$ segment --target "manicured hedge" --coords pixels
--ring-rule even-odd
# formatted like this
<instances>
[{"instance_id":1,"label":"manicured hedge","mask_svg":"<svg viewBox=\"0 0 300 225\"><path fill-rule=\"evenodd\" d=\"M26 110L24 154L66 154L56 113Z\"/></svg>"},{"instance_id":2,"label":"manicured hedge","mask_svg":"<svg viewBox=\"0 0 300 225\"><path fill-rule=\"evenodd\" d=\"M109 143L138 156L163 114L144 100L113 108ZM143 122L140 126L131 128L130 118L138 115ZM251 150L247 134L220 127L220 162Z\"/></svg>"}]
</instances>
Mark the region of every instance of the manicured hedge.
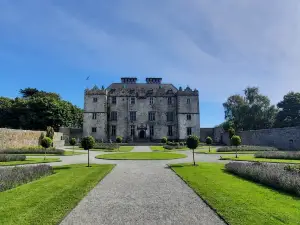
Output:
<instances>
[{"instance_id":1,"label":"manicured hedge","mask_svg":"<svg viewBox=\"0 0 300 225\"><path fill-rule=\"evenodd\" d=\"M270 187L290 193L295 195L300 196L300 168L293 166L280 164L264 163L260 163L258 162L252 163L231 162L225 165L225 169L226 171L246 179L259 183L263 184Z\"/></svg>"},{"instance_id":2,"label":"manicured hedge","mask_svg":"<svg viewBox=\"0 0 300 225\"><path fill-rule=\"evenodd\" d=\"M237 147L233 146L230 146L222 147L218 149L217 148L217 152L227 152L244 151L277 151L278 149L274 147L262 146L256 146L246 145L242 145Z\"/></svg>"},{"instance_id":3,"label":"manicured hedge","mask_svg":"<svg viewBox=\"0 0 300 225\"><path fill-rule=\"evenodd\" d=\"M0 154L45 154L45 149L43 149L42 147L39 149L26 149L22 148L18 149L8 149L0 150ZM46 149L46 154L53 154L62 155L64 154L64 150L58 149L57 149L50 148Z\"/></svg>"},{"instance_id":4,"label":"manicured hedge","mask_svg":"<svg viewBox=\"0 0 300 225\"><path fill-rule=\"evenodd\" d=\"M26 160L26 156L24 155L18 155L4 154L0 154L0 162L4 162L15 161L22 161Z\"/></svg>"},{"instance_id":5,"label":"manicured hedge","mask_svg":"<svg viewBox=\"0 0 300 225\"><path fill-rule=\"evenodd\" d=\"M258 152L254 154L255 158L261 158L278 159L289 159L300 160L300 152L296 152L288 151L290 152L284 151L286 152L280 151L269 151L267 152Z\"/></svg>"},{"instance_id":6,"label":"manicured hedge","mask_svg":"<svg viewBox=\"0 0 300 225\"><path fill-rule=\"evenodd\" d=\"M45 176L53 174L53 170L51 166L47 165L36 165L38 166L10 167L0 168L0 192L10 189L14 188L15 187L38 179Z\"/></svg>"}]
</instances>

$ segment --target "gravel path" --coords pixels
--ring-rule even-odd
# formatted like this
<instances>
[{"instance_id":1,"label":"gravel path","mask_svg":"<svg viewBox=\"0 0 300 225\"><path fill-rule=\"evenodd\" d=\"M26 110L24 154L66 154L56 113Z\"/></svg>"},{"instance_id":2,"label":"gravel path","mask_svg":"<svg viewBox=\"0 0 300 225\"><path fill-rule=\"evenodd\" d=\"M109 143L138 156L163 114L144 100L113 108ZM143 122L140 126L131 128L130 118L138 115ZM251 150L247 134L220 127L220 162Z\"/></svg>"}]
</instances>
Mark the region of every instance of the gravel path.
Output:
<instances>
[{"instance_id":1,"label":"gravel path","mask_svg":"<svg viewBox=\"0 0 300 225\"><path fill-rule=\"evenodd\" d=\"M137 146L130 152L152 152L152 150L147 146Z\"/></svg>"},{"instance_id":2,"label":"gravel path","mask_svg":"<svg viewBox=\"0 0 300 225\"><path fill-rule=\"evenodd\" d=\"M62 225L71 224L100 224L104 225L117 224L136 224L147 225L178 224L191 224L216 225L224 223L176 174L166 167L166 164L170 162L175 163L191 160L191 152L186 152L189 158L167 161L152 161L148 160L138 161L116 161L98 160L98 163L116 163L117 165L111 173L109 174L95 187L61 223ZM137 147L132 151L150 151L149 147Z\"/></svg>"}]
</instances>

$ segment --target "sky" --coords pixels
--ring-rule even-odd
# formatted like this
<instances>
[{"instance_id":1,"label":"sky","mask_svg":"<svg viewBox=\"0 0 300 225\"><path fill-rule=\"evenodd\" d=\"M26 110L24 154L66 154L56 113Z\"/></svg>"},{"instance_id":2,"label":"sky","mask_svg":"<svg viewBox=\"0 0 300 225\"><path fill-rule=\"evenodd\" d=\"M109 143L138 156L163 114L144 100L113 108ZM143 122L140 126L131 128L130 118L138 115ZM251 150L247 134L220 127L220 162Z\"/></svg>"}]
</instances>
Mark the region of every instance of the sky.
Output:
<instances>
[{"instance_id":1,"label":"sky","mask_svg":"<svg viewBox=\"0 0 300 225\"><path fill-rule=\"evenodd\" d=\"M240 94L248 86L258 86L263 94L268 95L274 105L289 91L300 91L300 1L296 0L169 0L87 0L83 1L73 0L0 0L0 95L13 98L18 96L19 88L33 87L47 91L59 93L63 98L83 108L84 89L95 85L107 87L111 82L119 82L121 77L137 77L141 83L148 77L162 77L164 82L184 87L188 86L199 90L201 127L212 127L224 121L224 111L222 104L231 94Z\"/></svg>"}]
</instances>

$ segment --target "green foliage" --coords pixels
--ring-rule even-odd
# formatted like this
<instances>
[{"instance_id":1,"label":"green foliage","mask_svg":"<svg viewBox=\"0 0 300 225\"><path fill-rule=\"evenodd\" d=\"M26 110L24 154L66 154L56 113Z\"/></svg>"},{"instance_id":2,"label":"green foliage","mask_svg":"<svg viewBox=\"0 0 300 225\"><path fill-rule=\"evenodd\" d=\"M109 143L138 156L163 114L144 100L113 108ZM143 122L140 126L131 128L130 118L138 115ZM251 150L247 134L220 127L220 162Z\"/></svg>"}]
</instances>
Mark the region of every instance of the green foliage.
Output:
<instances>
[{"instance_id":1,"label":"green foliage","mask_svg":"<svg viewBox=\"0 0 300 225\"><path fill-rule=\"evenodd\" d=\"M42 147L46 148L47 150L47 148L51 147L52 143L52 139L48 137L44 137L41 142Z\"/></svg>"},{"instance_id":2,"label":"green foliage","mask_svg":"<svg viewBox=\"0 0 300 225\"><path fill-rule=\"evenodd\" d=\"M230 146L222 147L217 149L217 152L225 152L242 151L248 151L252 152L259 151L277 151L278 149L274 147L264 146L258 146L246 145L242 145L237 147Z\"/></svg>"},{"instance_id":3,"label":"green foliage","mask_svg":"<svg viewBox=\"0 0 300 225\"><path fill-rule=\"evenodd\" d=\"M123 139L123 137L119 136L116 137L116 142L118 143L122 143Z\"/></svg>"},{"instance_id":4,"label":"green foliage","mask_svg":"<svg viewBox=\"0 0 300 225\"><path fill-rule=\"evenodd\" d=\"M280 110L276 116L275 127L287 127L300 126L300 93L290 92L284 96L282 101L280 101L277 105L277 106Z\"/></svg>"},{"instance_id":5,"label":"green foliage","mask_svg":"<svg viewBox=\"0 0 300 225\"><path fill-rule=\"evenodd\" d=\"M46 130L46 137L49 137L52 141L54 137L54 133L55 133L53 128L50 126L48 126Z\"/></svg>"},{"instance_id":6,"label":"green foliage","mask_svg":"<svg viewBox=\"0 0 300 225\"><path fill-rule=\"evenodd\" d=\"M237 130L253 130L270 128L273 126L277 112L276 106L271 105L268 97L260 94L258 87L247 87L244 91L244 96L238 95L233 95L229 97L225 103L222 104L225 110L225 117L226 121L231 121L234 125Z\"/></svg>"},{"instance_id":7,"label":"green foliage","mask_svg":"<svg viewBox=\"0 0 300 225\"><path fill-rule=\"evenodd\" d=\"M75 138L71 138L69 141L69 143L71 146L75 146L76 144L76 139Z\"/></svg>"},{"instance_id":8,"label":"green foliage","mask_svg":"<svg viewBox=\"0 0 300 225\"><path fill-rule=\"evenodd\" d=\"M240 136L236 135L234 135L233 137L232 135L231 142L233 146L237 146L241 145L241 141L242 143Z\"/></svg>"},{"instance_id":9,"label":"green foliage","mask_svg":"<svg viewBox=\"0 0 300 225\"><path fill-rule=\"evenodd\" d=\"M206 138L206 143L207 145L211 145L213 141L211 137L209 136L207 137Z\"/></svg>"},{"instance_id":10,"label":"green foliage","mask_svg":"<svg viewBox=\"0 0 300 225\"><path fill-rule=\"evenodd\" d=\"M26 160L26 156L25 155L21 155L5 154L0 154L0 162L18 161L22 161ZM0 184L0 188L1 190L1 186Z\"/></svg>"},{"instance_id":11,"label":"green foliage","mask_svg":"<svg viewBox=\"0 0 300 225\"><path fill-rule=\"evenodd\" d=\"M168 141L167 137L163 137L161 140L161 144L162 143L166 144Z\"/></svg>"},{"instance_id":12,"label":"green foliage","mask_svg":"<svg viewBox=\"0 0 300 225\"><path fill-rule=\"evenodd\" d=\"M231 126L228 130L230 140L235 134L235 131Z\"/></svg>"},{"instance_id":13,"label":"green foliage","mask_svg":"<svg viewBox=\"0 0 300 225\"><path fill-rule=\"evenodd\" d=\"M95 143L95 139L91 136L86 136L88 137L84 137L81 142L81 146L86 150L92 149L94 147Z\"/></svg>"},{"instance_id":14,"label":"green foliage","mask_svg":"<svg viewBox=\"0 0 300 225\"><path fill-rule=\"evenodd\" d=\"M197 136L193 135L192 135L188 137L186 142L187 146L189 149L193 149L193 150L197 148L199 144L199 138Z\"/></svg>"},{"instance_id":15,"label":"green foliage","mask_svg":"<svg viewBox=\"0 0 300 225\"><path fill-rule=\"evenodd\" d=\"M35 88L27 88L20 91L22 96L21 98L17 98L13 100L8 98L0 97L0 127L6 127L16 129L41 130L46 130L47 126L51 126L57 131L61 126L72 127L82 127L83 117L83 110L68 102L61 99L58 94L41 91L36 92Z\"/></svg>"}]
</instances>

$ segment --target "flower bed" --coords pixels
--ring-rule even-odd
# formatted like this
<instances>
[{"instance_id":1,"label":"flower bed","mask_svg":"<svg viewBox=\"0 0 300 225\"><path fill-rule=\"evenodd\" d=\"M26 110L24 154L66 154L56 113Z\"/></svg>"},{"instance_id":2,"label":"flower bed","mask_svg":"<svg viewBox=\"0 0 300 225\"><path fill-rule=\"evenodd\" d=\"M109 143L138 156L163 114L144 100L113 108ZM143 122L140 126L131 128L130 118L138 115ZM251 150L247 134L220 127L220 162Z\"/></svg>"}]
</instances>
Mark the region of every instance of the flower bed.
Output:
<instances>
[{"instance_id":1,"label":"flower bed","mask_svg":"<svg viewBox=\"0 0 300 225\"><path fill-rule=\"evenodd\" d=\"M217 148L217 152L227 152L244 151L277 151L278 149L274 147L262 146L256 146L246 145L242 145L237 147L233 146L230 146L222 147L218 149Z\"/></svg>"},{"instance_id":2,"label":"flower bed","mask_svg":"<svg viewBox=\"0 0 300 225\"><path fill-rule=\"evenodd\" d=\"M261 163L255 162L257 163L249 163L231 162L225 165L225 170L231 173L246 179L251 180L255 182L263 184L267 186L293 194L300 196L300 168L294 166L278 164Z\"/></svg>"},{"instance_id":3,"label":"flower bed","mask_svg":"<svg viewBox=\"0 0 300 225\"><path fill-rule=\"evenodd\" d=\"M11 189L17 186L39 179L39 178L53 174L53 170L51 166L47 165L37 165L37 166L15 167L0 168L0 192L10 189Z\"/></svg>"},{"instance_id":4,"label":"flower bed","mask_svg":"<svg viewBox=\"0 0 300 225\"><path fill-rule=\"evenodd\" d=\"M274 151L270 151L268 152L258 152L254 154L255 158L261 158L278 159L291 159L300 160L300 152L291 152Z\"/></svg>"},{"instance_id":5,"label":"flower bed","mask_svg":"<svg viewBox=\"0 0 300 225\"><path fill-rule=\"evenodd\" d=\"M24 155L18 155L4 154L0 154L0 162L4 162L15 161L22 161L26 160L26 156Z\"/></svg>"}]
</instances>

